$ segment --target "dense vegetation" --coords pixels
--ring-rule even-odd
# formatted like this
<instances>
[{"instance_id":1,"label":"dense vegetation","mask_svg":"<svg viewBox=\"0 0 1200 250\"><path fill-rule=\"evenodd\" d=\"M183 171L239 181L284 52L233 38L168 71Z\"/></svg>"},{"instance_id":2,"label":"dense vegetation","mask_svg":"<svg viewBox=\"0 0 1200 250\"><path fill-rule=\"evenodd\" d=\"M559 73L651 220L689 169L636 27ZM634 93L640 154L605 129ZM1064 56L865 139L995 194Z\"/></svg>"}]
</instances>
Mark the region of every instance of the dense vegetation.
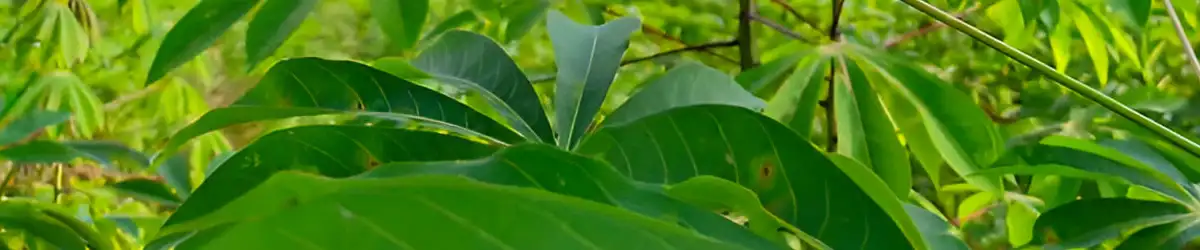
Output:
<instances>
[{"instance_id":1,"label":"dense vegetation","mask_svg":"<svg viewBox=\"0 0 1200 250\"><path fill-rule=\"evenodd\" d=\"M4 91L0 120L0 249L982 249L1195 249L1200 225L1200 64L1193 48L1200 39L1200 0L670 0L325 0L0 0L0 89Z\"/></svg>"}]
</instances>

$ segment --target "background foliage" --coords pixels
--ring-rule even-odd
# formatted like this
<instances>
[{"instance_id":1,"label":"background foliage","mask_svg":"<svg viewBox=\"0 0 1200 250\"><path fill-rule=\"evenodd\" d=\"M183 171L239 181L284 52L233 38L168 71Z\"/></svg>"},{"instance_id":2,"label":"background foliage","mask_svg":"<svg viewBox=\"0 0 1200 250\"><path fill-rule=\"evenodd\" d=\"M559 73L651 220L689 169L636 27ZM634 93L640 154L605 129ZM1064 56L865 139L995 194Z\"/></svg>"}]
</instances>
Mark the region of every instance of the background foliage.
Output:
<instances>
[{"instance_id":1,"label":"background foliage","mask_svg":"<svg viewBox=\"0 0 1200 250\"><path fill-rule=\"evenodd\" d=\"M297 1L0 0L0 90L4 90L0 147L6 176L0 190L0 246L13 249L244 248L298 244L285 234L254 234L260 228L289 228L318 247L496 247L525 248L632 247L775 248L790 247L955 249L1072 248L1180 249L1198 235L1200 153L1056 83L1056 79L938 21L903 1L849 0L676 0L393 0ZM1200 69L1187 59L1200 38L1197 0L1165 0L931 0L927 2L1194 141L1200 134ZM562 234L553 241L515 234L455 239L475 231L502 232L517 219L526 231ZM373 226L372 221L412 221L438 229L417 231L395 225ZM347 221L346 232L321 231L322 227Z\"/></svg>"}]
</instances>

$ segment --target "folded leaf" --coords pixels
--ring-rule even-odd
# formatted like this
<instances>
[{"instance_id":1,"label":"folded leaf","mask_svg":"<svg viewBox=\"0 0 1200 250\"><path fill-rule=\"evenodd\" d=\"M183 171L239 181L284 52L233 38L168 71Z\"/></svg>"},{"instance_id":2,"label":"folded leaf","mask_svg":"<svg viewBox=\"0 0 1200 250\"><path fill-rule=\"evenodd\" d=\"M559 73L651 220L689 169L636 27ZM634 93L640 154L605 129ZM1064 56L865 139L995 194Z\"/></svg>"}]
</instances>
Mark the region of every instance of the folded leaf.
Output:
<instances>
[{"instance_id":1,"label":"folded leaf","mask_svg":"<svg viewBox=\"0 0 1200 250\"><path fill-rule=\"evenodd\" d=\"M547 19L547 29L552 42L558 71L555 92L555 123L559 146L568 149L574 148L586 131L600 109L627 47L632 33L640 27L640 20L633 17L626 17L611 21L603 25L595 26L579 24L557 11L552 11Z\"/></svg>"}]
</instances>

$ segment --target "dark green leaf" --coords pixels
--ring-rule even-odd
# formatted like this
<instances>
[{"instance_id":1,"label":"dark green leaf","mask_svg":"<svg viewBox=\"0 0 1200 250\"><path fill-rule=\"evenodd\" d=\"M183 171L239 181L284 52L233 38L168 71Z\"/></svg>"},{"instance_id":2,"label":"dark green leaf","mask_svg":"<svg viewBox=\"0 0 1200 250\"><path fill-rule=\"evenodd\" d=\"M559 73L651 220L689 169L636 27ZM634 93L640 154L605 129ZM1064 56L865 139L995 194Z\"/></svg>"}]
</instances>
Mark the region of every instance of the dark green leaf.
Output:
<instances>
[{"instance_id":1,"label":"dark green leaf","mask_svg":"<svg viewBox=\"0 0 1200 250\"><path fill-rule=\"evenodd\" d=\"M317 0L268 0L263 6L258 9L246 32L245 48L247 55L247 69L252 69L259 63L271 55L300 25L311 10L315 7Z\"/></svg>"},{"instance_id":2,"label":"dark green leaf","mask_svg":"<svg viewBox=\"0 0 1200 250\"><path fill-rule=\"evenodd\" d=\"M182 201L178 196L171 192L169 188L164 183L148 179L137 178L135 179L130 179L111 184L109 186L124 194L136 198L161 204L162 205L174 207L179 205Z\"/></svg>"},{"instance_id":3,"label":"dark green leaf","mask_svg":"<svg viewBox=\"0 0 1200 250\"><path fill-rule=\"evenodd\" d=\"M507 119L510 124L528 138L553 144L554 137L548 120L533 86L524 74L501 47L485 36L463 31L451 31L442 36L434 45L422 52L413 63L414 66L430 74L442 82L458 88L476 91L482 95L488 103Z\"/></svg>"},{"instance_id":4,"label":"dark green leaf","mask_svg":"<svg viewBox=\"0 0 1200 250\"><path fill-rule=\"evenodd\" d=\"M170 186L181 199L186 199L190 194L192 190L192 181L190 175L192 168L188 159L183 153L170 158L160 167L157 170L158 175L162 177L166 184Z\"/></svg>"},{"instance_id":5,"label":"dark green leaf","mask_svg":"<svg viewBox=\"0 0 1200 250\"><path fill-rule=\"evenodd\" d=\"M1197 227L1194 223L1183 220L1141 229L1121 242L1119 246L1114 249L1119 250L1171 250L1186 249L1185 246L1191 241L1200 236L1200 227Z\"/></svg>"},{"instance_id":6,"label":"dark green leaf","mask_svg":"<svg viewBox=\"0 0 1200 250\"><path fill-rule=\"evenodd\" d=\"M503 12L504 18L508 21L505 27L504 40L506 43L518 40L531 30L538 22L544 18L551 4L549 0L527 0L523 1L515 1L515 3L505 8Z\"/></svg>"},{"instance_id":7,"label":"dark green leaf","mask_svg":"<svg viewBox=\"0 0 1200 250\"><path fill-rule=\"evenodd\" d=\"M811 144L784 126L756 112L740 107L716 105L699 105L673 109L621 126L606 127L588 137L581 145L578 151L607 161L623 174L639 181L668 184L677 183L698 175L711 175L734 181L756 192L761 199L764 207L785 221L834 248L892 249L910 244L901 229L881 206L850 177Z\"/></svg>"},{"instance_id":8,"label":"dark green leaf","mask_svg":"<svg viewBox=\"0 0 1200 250\"><path fill-rule=\"evenodd\" d=\"M417 161L458 160L479 158L489 155L494 149L485 145L476 143L457 137L428 132L372 127L344 126L305 126L276 131L263 136L223 162L167 221L163 227L193 220L220 208L237 197L252 189L276 172L290 170L313 172L332 177L344 177L359 174L380 164L398 161Z\"/></svg>"},{"instance_id":9,"label":"dark green leaf","mask_svg":"<svg viewBox=\"0 0 1200 250\"><path fill-rule=\"evenodd\" d=\"M67 121L70 117L70 113L55 111L31 111L7 124L0 132L0 145L6 145L18 142L29 137L30 135L43 128L49 126L53 126Z\"/></svg>"},{"instance_id":10,"label":"dark green leaf","mask_svg":"<svg viewBox=\"0 0 1200 250\"><path fill-rule=\"evenodd\" d=\"M222 220L237 223L203 247L217 249L260 249L269 248L366 249L387 248L410 249L741 249L736 246L702 237L680 227L605 205L557 195L545 191L484 184L457 177L443 176L421 176L381 179L350 179L338 180L293 173L284 173L269 179L266 183L206 220ZM330 225L339 225L340 230L330 231Z\"/></svg>"},{"instance_id":11,"label":"dark green leaf","mask_svg":"<svg viewBox=\"0 0 1200 250\"><path fill-rule=\"evenodd\" d=\"M629 38L640 26L640 20L633 17L624 17L600 26L582 25L570 19L558 11L553 11L547 20L548 32L552 42L558 71L554 99L558 145L563 148L574 148L576 143L581 139L601 107L629 42Z\"/></svg>"},{"instance_id":12,"label":"dark green leaf","mask_svg":"<svg viewBox=\"0 0 1200 250\"><path fill-rule=\"evenodd\" d=\"M862 70L852 61L842 60L846 76L835 87L834 109L836 114L838 141L838 153L848 156L867 166L886 182L896 197L906 197L911 187L911 168L906 151L897 138L895 128Z\"/></svg>"},{"instance_id":13,"label":"dark green leaf","mask_svg":"<svg viewBox=\"0 0 1200 250\"><path fill-rule=\"evenodd\" d=\"M633 122L641 118L675 108L703 104L715 104L736 106L758 111L765 106L764 102L738 86L731 77L721 72L699 63L686 63L672 69L662 76L649 83L604 119L605 126L618 126L622 124Z\"/></svg>"},{"instance_id":14,"label":"dark green leaf","mask_svg":"<svg viewBox=\"0 0 1200 250\"><path fill-rule=\"evenodd\" d=\"M1054 164L1056 165L1042 165L1028 166L1024 165L996 167L985 169L972 173L974 175L997 177L1008 175L1051 175L1092 180L1114 182L1122 183L1127 181L1119 176L1112 175L1103 173L1091 172L1072 167Z\"/></svg>"},{"instance_id":15,"label":"dark green leaf","mask_svg":"<svg viewBox=\"0 0 1200 250\"><path fill-rule=\"evenodd\" d=\"M500 150L489 158L451 163L443 162L410 162L387 164L359 176L365 178L384 178L428 174L460 175L484 182L503 185L537 188L560 194L582 198L596 202L618 206L649 217L674 222L713 238L755 249L772 249L780 247L762 239L709 210L702 210L668 198L657 190L649 190L622 176L607 164L581 156L570 154L550 146L537 144L520 144ZM776 233L776 227L770 231Z\"/></svg>"},{"instance_id":16,"label":"dark green leaf","mask_svg":"<svg viewBox=\"0 0 1200 250\"><path fill-rule=\"evenodd\" d=\"M392 46L399 49L409 49L417 42L429 11L429 0L371 0L371 13L378 24L391 41Z\"/></svg>"},{"instance_id":17,"label":"dark green leaf","mask_svg":"<svg viewBox=\"0 0 1200 250\"><path fill-rule=\"evenodd\" d=\"M1145 28L1151 14L1152 6L1152 1L1138 0L1108 0L1108 6L1124 17L1131 21L1134 27L1141 28Z\"/></svg>"},{"instance_id":18,"label":"dark green leaf","mask_svg":"<svg viewBox=\"0 0 1200 250\"><path fill-rule=\"evenodd\" d=\"M398 57L386 57L375 61L371 66L377 69L388 73L407 81L415 82L432 77L423 71L415 67L406 59Z\"/></svg>"},{"instance_id":19,"label":"dark green leaf","mask_svg":"<svg viewBox=\"0 0 1200 250\"><path fill-rule=\"evenodd\" d=\"M190 139L227 126L248 122L294 117L341 113L348 111L363 111L397 113L402 116L412 116L415 120L421 117L449 124L445 127L461 126L463 131L475 131L505 142L515 142L523 140L507 128L465 105L440 93L417 85L384 72L354 62L329 60L313 58L300 58L281 62L272 67L259 83L232 106L211 111L192 124L176 133L158 154L170 155Z\"/></svg>"},{"instance_id":20,"label":"dark green leaf","mask_svg":"<svg viewBox=\"0 0 1200 250\"><path fill-rule=\"evenodd\" d=\"M166 35L155 56L147 77L145 85L148 85L162 78L170 71L189 61L211 45L230 27L238 20L258 4L260 0L205 0L198 3L183 16L171 29Z\"/></svg>"},{"instance_id":21,"label":"dark green leaf","mask_svg":"<svg viewBox=\"0 0 1200 250\"><path fill-rule=\"evenodd\" d=\"M943 218L929 211L911 204L904 204L904 208L907 213L915 223L920 231L923 238L929 248L927 249L942 250L968 250L969 248L963 240L954 235L954 228Z\"/></svg>"},{"instance_id":22,"label":"dark green leaf","mask_svg":"<svg viewBox=\"0 0 1200 250\"><path fill-rule=\"evenodd\" d=\"M82 158L96 162L111 170L115 170L117 163L128 163L140 167L148 166L148 158L144 155L120 144L100 141L75 141L61 142L38 140L0 150L0 156L15 162L33 164L68 163L76 159Z\"/></svg>"},{"instance_id":23,"label":"dark green leaf","mask_svg":"<svg viewBox=\"0 0 1200 250\"><path fill-rule=\"evenodd\" d=\"M1107 239L1117 237L1122 231L1147 226L1152 226L1172 222L1186 217L1188 213L1186 208L1178 204L1152 201L1115 198L1099 198L1079 200L1052 209L1042 214L1035 223L1035 236L1033 244L1041 244L1059 246L1066 248L1084 248L1096 245Z\"/></svg>"},{"instance_id":24,"label":"dark green leaf","mask_svg":"<svg viewBox=\"0 0 1200 250\"><path fill-rule=\"evenodd\" d=\"M59 249L70 250L83 250L88 246L82 235L78 234L70 225L49 214L41 207L28 201L20 200L7 200L0 203L0 225L2 225L7 229L24 231L37 238L41 239ZM111 245L110 247L100 249L111 249Z\"/></svg>"},{"instance_id":25,"label":"dark green leaf","mask_svg":"<svg viewBox=\"0 0 1200 250\"><path fill-rule=\"evenodd\" d=\"M444 19L442 22L434 26L429 32L425 34L422 40L427 40L439 37L439 36L448 31L479 21L478 17L473 10L467 9Z\"/></svg>"}]
</instances>

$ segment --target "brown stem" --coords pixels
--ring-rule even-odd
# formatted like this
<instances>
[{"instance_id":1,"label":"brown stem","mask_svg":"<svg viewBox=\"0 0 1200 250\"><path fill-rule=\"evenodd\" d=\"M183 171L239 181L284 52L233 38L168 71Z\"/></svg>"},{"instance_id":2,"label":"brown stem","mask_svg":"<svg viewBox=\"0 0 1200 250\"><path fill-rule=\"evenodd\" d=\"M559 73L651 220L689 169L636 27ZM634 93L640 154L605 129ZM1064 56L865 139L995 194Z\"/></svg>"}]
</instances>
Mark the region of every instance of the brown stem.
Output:
<instances>
[{"instance_id":1,"label":"brown stem","mask_svg":"<svg viewBox=\"0 0 1200 250\"><path fill-rule=\"evenodd\" d=\"M642 32L656 36L666 40L674 42L678 44L686 46L691 46L681 39L672 36L663 31L648 25L642 24L641 28ZM718 58L731 63L738 63L738 60L729 57L711 50L706 49L700 51ZM605 13L615 16L624 16L624 14L619 13L610 9L605 9ZM552 78L548 80L552 80Z\"/></svg>"},{"instance_id":2,"label":"brown stem","mask_svg":"<svg viewBox=\"0 0 1200 250\"><path fill-rule=\"evenodd\" d=\"M837 137L837 124L835 112L835 81L837 69L837 61L831 58L830 69L828 76L828 85L825 102L827 106L826 113L826 129L828 136L828 141L826 148L827 153L836 151ZM828 34L831 40L839 43L840 39L839 23L843 5L845 0L836 0L832 10L832 22L830 26Z\"/></svg>"},{"instance_id":3,"label":"brown stem","mask_svg":"<svg viewBox=\"0 0 1200 250\"><path fill-rule=\"evenodd\" d=\"M752 14L751 17L752 20L759 22L791 38L810 43L816 43L810 39L806 38L782 25L767 18L760 16L756 14Z\"/></svg>"},{"instance_id":4,"label":"brown stem","mask_svg":"<svg viewBox=\"0 0 1200 250\"><path fill-rule=\"evenodd\" d=\"M901 35L895 38L890 39L885 43L884 48L889 49L920 36L936 31L947 26L943 23L939 22L933 22L917 29ZM975 11L979 8L979 5L975 5L960 13L955 15L956 18L961 19L967 15Z\"/></svg>"},{"instance_id":5,"label":"brown stem","mask_svg":"<svg viewBox=\"0 0 1200 250\"><path fill-rule=\"evenodd\" d=\"M732 41L715 42L703 44L681 48L658 53L648 56L627 60L620 62L622 66L655 59L661 57L685 52L692 51L703 51L708 49L715 48L735 46L739 44L737 40L730 40Z\"/></svg>"},{"instance_id":6,"label":"brown stem","mask_svg":"<svg viewBox=\"0 0 1200 250\"><path fill-rule=\"evenodd\" d=\"M783 8L793 16L802 22L806 24L815 30L821 30L817 22L800 14L796 9L791 6L786 2L782 0L770 0L774 3L778 5Z\"/></svg>"}]
</instances>

